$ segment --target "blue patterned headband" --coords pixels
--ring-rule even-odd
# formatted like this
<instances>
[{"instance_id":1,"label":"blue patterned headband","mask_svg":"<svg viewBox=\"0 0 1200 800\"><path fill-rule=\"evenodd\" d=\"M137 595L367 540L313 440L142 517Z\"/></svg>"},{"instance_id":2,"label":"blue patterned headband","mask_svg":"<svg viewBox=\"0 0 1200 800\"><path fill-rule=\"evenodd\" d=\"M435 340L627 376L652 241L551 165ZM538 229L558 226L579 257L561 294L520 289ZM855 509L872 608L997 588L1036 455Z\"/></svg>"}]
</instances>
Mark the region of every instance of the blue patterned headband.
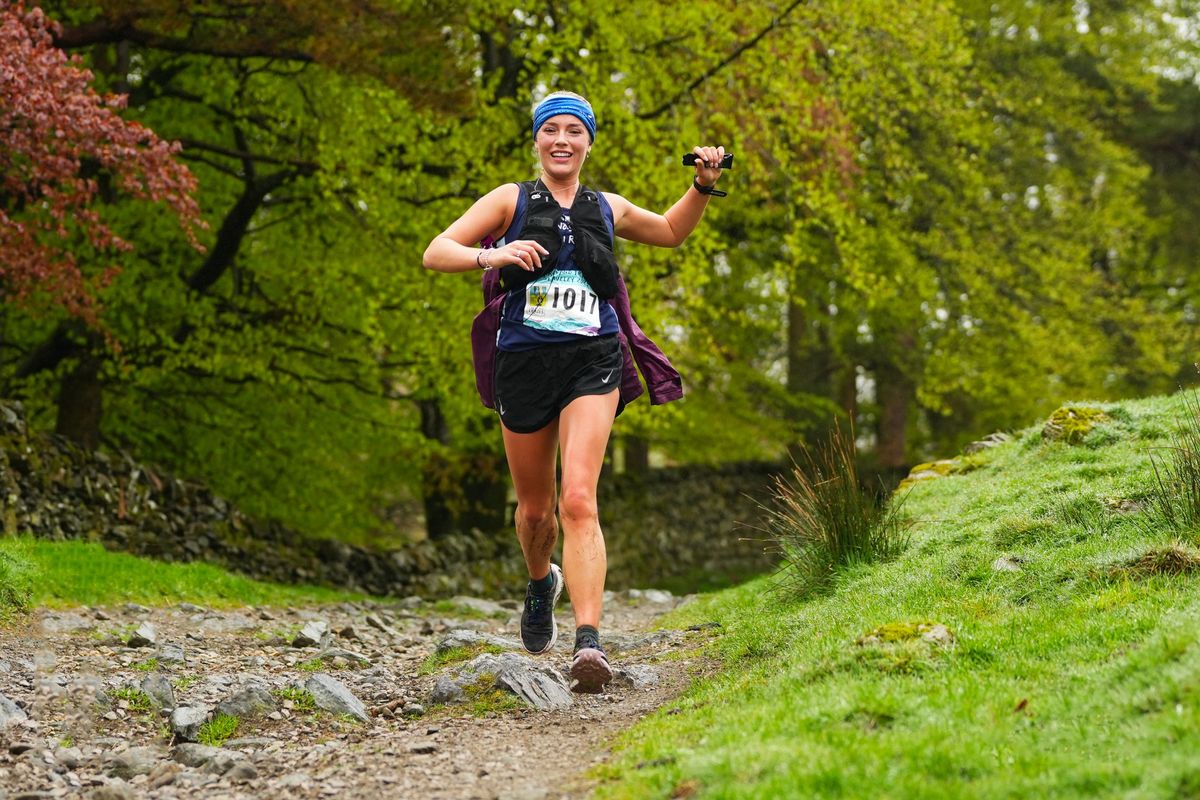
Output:
<instances>
[{"instance_id":1,"label":"blue patterned headband","mask_svg":"<svg viewBox=\"0 0 1200 800\"><path fill-rule=\"evenodd\" d=\"M563 95L555 95L547 98L537 105L533 112L533 124L532 129L535 140L538 131L548 118L561 114L568 114L573 115L580 119L589 132L590 139L593 143L595 138L596 122L594 113L590 105L585 101L575 97Z\"/></svg>"}]
</instances>

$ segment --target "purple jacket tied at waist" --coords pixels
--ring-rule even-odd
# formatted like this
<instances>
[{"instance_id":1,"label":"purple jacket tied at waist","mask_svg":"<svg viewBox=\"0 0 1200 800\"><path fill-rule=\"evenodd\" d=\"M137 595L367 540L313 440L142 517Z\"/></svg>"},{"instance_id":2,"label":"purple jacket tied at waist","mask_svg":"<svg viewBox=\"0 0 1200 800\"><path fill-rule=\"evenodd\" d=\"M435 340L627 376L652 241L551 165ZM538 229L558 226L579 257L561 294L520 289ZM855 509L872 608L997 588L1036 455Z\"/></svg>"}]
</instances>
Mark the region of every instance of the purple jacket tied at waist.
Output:
<instances>
[{"instance_id":1,"label":"purple jacket tied at waist","mask_svg":"<svg viewBox=\"0 0 1200 800\"><path fill-rule=\"evenodd\" d=\"M645 378L651 403L656 406L682 398L683 394L681 377L655 343L646 336L632 317L627 290L623 278L618 274L617 294L609 301L616 313L619 327L618 335L624 360L623 373L619 391L622 402L628 404L644 392L638 376L638 368ZM477 388L484 406L494 409L494 369L502 307L506 293L499 286L499 270L484 271L482 282L485 307L474 319L471 333L473 357Z\"/></svg>"}]
</instances>

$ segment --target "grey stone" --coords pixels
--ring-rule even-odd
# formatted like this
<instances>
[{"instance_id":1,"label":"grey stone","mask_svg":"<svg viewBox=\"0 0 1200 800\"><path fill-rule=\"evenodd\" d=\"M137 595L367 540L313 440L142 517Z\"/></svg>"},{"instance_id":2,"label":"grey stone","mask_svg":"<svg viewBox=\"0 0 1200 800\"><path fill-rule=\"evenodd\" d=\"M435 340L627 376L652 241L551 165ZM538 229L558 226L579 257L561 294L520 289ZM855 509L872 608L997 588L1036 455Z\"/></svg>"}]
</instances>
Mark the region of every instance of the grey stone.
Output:
<instances>
[{"instance_id":1,"label":"grey stone","mask_svg":"<svg viewBox=\"0 0 1200 800\"><path fill-rule=\"evenodd\" d=\"M87 800L137 800L137 795L133 788L123 781L117 780L93 789L85 796Z\"/></svg>"},{"instance_id":2,"label":"grey stone","mask_svg":"<svg viewBox=\"0 0 1200 800\"><path fill-rule=\"evenodd\" d=\"M223 752L222 748L193 743L185 743L175 746L173 753L173 757L175 761L187 767L197 768L201 767Z\"/></svg>"},{"instance_id":3,"label":"grey stone","mask_svg":"<svg viewBox=\"0 0 1200 800\"><path fill-rule=\"evenodd\" d=\"M430 699L433 704L445 704L456 702L462 698L464 694L462 686L452 678L448 676L439 676L436 681Z\"/></svg>"},{"instance_id":4,"label":"grey stone","mask_svg":"<svg viewBox=\"0 0 1200 800\"><path fill-rule=\"evenodd\" d=\"M20 755L38 748L38 744L27 741L17 741L9 744L8 751L11 755Z\"/></svg>"},{"instance_id":5,"label":"grey stone","mask_svg":"<svg viewBox=\"0 0 1200 800\"><path fill-rule=\"evenodd\" d=\"M12 667L9 661L0 659L0 674L6 674L12 672Z\"/></svg>"},{"instance_id":6,"label":"grey stone","mask_svg":"<svg viewBox=\"0 0 1200 800\"><path fill-rule=\"evenodd\" d=\"M183 706L174 709L170 717L170 727L177 740L185 742L195 742L199 734L200 729L208 719L208 711L203 708Z\"/></svg>"},{"instance_id":7,"label":"grey stone","mask_svg":"<svg viewBox=\"0 0 1200 800\"><path fill-rule=\"evenodd\" d=\"M568 682L561 672L553 667L514 653L485 654L476 657L456 670L453 679L461 691L464 687L477 683L483 676L493 676L493 687L511 692L529 706L539 710L556 710L570 707L573 701ZM444 694L449 689L440 681L434 687L441 686Z\"/></svg>"},{"instance_id":8,"label":"grey stone","mask_svg":"<svg viewBox=\"0 0 1200 800\"><path fill-rule=\"evenodd\" d=\"M314 647L324 644L328 639L330 635L328 623L322 621L310 621L304 625L300 632L296 635L291 643L293 647L301 648Z\"/></svg>"},{"instance_id":9,"label":"grey stone","mask_svg":"<svg viewBox=\"0 0 1200 800\"><path fill-rule=\"evenodd\" d=\"M83 762L83 756L82 751L77 747L65 747L55 751L54 756L55 762L60 765L69 770L74 770Z\"/></svg>"},{"instance_id":10,"label":"grey stone","mask_svg":"<svg viewBox=\"0 0 1200 800\"><path fill-rule=\"evenodd\" d=\"M276 699L265 685L256 682L248 684L219 703L214 710L214 714L223 714L234 717L243 718L252 718L267 714L275 710L278 705Z\"/></svg>"},{"instance_id":11,"label":"grey stone","mask_svg":"<svg viewBox=\"0 0 1200 800\"><path fill-rule=\"evenodd\" d=\"M147 782L150 789L157 789L173 783L182 771L180 765L170 762L162 762L147 777Z\"/></svg>"},{"instance_id":12,"label":"grey stone","mask_svg":"<svg viewBox=\"0 0 1200 800\"><path fill-rule=\"evenodd\" d=\"M338 630L338 637L343 639L352 640L359 640L360 638L353 626L348 625Z\"/></svg>"},{"instance_id":13,"label":"grey stone","mask_svg":"<svg viewBox=\"0 0 1200 800\"><path fill-rule=\"evenodd\" d=\"M203 613L207 611L205 608L188 602L184 602L179 605L180 610L186 613Z\"/></svg>"},{"instance_id":14,"label":"grey stone","mask_svg":"<svg viewBox=\"0 0 1200 800\"><path fill-rule=\"evenodd\" d=\"M278 742L278 740L270 737L245 737L241 738L227 740L224 745L228 749L240 750L253 749L260 749L272 746Z\"/></svg>"},{"instance_id":15,"label":"grey stone","mask_svg":"<svg viewBox=\"0 0 1200 800\"><path fill-rule=\"evenodd\" d=\"M109 775L125 779L131 778L135 776L150 773L159 760L159 753L155 749L147 747L133 747L126 750L110 755L106 761L106 771Z\"/></svg>"},{"instance_id":16,"label":"grey stone","mask_svg":"<svg viewBox=\"0 0 1200 800\"><path fill-rule=\"evenodd\" d=\"M241 754L231 751L223 749L218 749L218 752L206 761L201 769L205 772L217 775L224 775L239 763L245 760Z\"/></svg>"},{"instance_id":17,"label":"grey stone","mask_svg":"<svg viewBox=\"0 0 1200 800\"><path fill-rule=\"evenodd\" d=\"M476 612L489 616L507 616L507 611L497 603L493 601L467 596L454 596L450 602L458 606L470 609Z\"/></svg>"},{"instance_id":18,"label":"grey stone","mask_svg":"<svg viewBox=\"0 0 1200 800\"><path fill-rule=\"evenodd\" d=\"M224 777L241 782L252 780L258 777L258 773L253 763L247 760L241 760L232 765L224 774Z\"/></svg>"},{"instance_id":19,"label":"grey stone","mask_svg":"<svg viewBox=\"0 0 1200 800\"><path fill-rule=\"evenodd\" d=\"M28 719L27 713L14 702L2 694L0 694L0 730L12 724L24 721Z\"/></svg>"},{"instance_id":20,"label":"grey stone","mask_svg":"<svg viewBox=\"0 0 1200 800\"><path fill-rule=\"evenodd\" d=\"M635 634L631 635L609 632L604 635L604 647L610 654L620 652L635 650L646 647L679 644L684 640L685 634L677 630L661 630L643 634Z\"/></svg>"},{"instance_id":21,"label":"grey stone","mask_svg":"<svg viewBox=\"0 0 1200 800\"><path fill-rule=\"evenodd\" d=\"M613 684L619 688L638 690L654 686L658 684L660 680L659 672L652 666L643 664L633 664L617 668L614 672Z\"/></svg>"},{"instance_id":22,"label":"grey stone","mask_svg":"<svg viewBox=\"0 0 1200 800\"><path fill-rule=\"evenodd\" d=\"M305 689L313 696L315 704L320 708L335 714L347 714L365 722L370 719L365 706L349 689L340 682L325 673L319 673L310 677L305 684Z\"/></svg>"},{"instance_id":23,"label":"grey stone","mask_svg":"<svg viewBox=\"0 0 1200 800\"><path fill-rule=\"evenodd\" d=\"M133 602L124 604L124 608L126 612L134 614L146 614L151 613L151 609L145 606Z\"/></svg>"},{"instance_id":24,"label":"grey stone","mask_svg":"<svg viewBox=\"0 0 1200 800\"><path fill-rule=\"evenodd\" d=\"M1012 439L1011 435L1003 432L995 432L985 437L981 440L973 442L967 445L963 451L965 455L971 455L1007 442Z\"/></svg>"},{"instance_id":25,"label":"grey stone","mask_svg":"<svg viewBox=\"0 0 1200 800\"><path fill-rule=\"evenodd\" d=\"M390 636L395 636L396 632L383 621L379 616L372 614L368 614L365 619L368 626L375 628Z\"/></svg>"},{"instance_id":26,"label":"grey stone","mask_svg":"<svg viewBox=\"0 0 1200 800\"><path fill-rule=\"evenodd\" d=\"M152 673L141 680L139 688L147 695L161 708L169 710L176 708L176 701L173 688L168 678L160 673Z\"/></svg>"},{"instance_id":27,"label":"grey stone","mask_svg":"<svg viewBox=\"0 0 1200 800\"><path fill-rule=\"evenodd\" d=\"M329 661L338 658L353 662L366 666L370 666L371 662L369 658L363 655L347 650L339 648L328 648L319 653L318 658Z\"/></svg>"},{"instance_id":28,"label":"grey stone","mask_svg":"<svg viewBox=\"0 0 1200 800\"><path fill-rule=\"evenodd\" d=\"M40 623L45 632L50 634L76 631L89 630L94 627L94 620L72 612L61 612L44 617Z\"/></svg>"},{"instance_id":29,"label":"grey stone","mask_svg":"<svg viewBox=\"0 0 1200 800\"><path fill-rule=\"evenodd\" d=\"M157 656L160 663L168 665L182 665L186 663L185 651L180 645L168 643L161 646L158 651Z\"/></svg>"},{"instance_id":30,"label":"grey stone","mask_svg":"<svg viewBox=\"0 0 1200 800\"><path fill-rule=\"evenodd\" d=\"M426 712L425 708L419 703L411 702L413 703L408 703L403 706L403 715L407 717L417 718L423 716Z\"/></svg>"},{"instance_id":31,"label":"grey stone","mask_svg":"<svg viewBox=\"0 0 1200 800\"><path fill-rule=\"evenodd\" d=\"M453 649L486 646L498 647L504 650L516 651L522 649L520 643L514 640L488 633L464 629L457 629L450 632L437 643L437 653L442 654Z\"/></svg>"},{"instance_id":32,"label":"grey stone","mask_svg":"<svg viewBox=\"0 0 1200 800\"><path fill-rule=\"evenodd\" d=\"M654 604L670 604L674 602L675 598L671 593L663 590L651 589L640 590L638 589L629 589L626 596L630 600L638 600Z\"/></svg>"},{"instance_id":33,"label":"grey stone","mask_svg":"<svg viewBox=\"0 0 1200 800\"><path fill-rule=\"evenodd\" d=\"M413 595L404 598L398 602L397 606L400 608L410 610L418 608L424 604L423 598L419 596Z\"/></svg>"},{"instance_id":34,"label":"grey stone","mask_svg":"<svg viewBox=\"0 0 1200 800\"><path fill-rule=\"evenodd\" d=\"M1022 560L1017 558L1005 556L1000 556L992 562L991 568L996 571L1005 572L1022 572L1021 566Z\"/></svg>"},{"instance_id":35,"label":"grey stone","mask_svg":"<svg viewBox=\"0 0 1200 800\"><path fill-rule=\"evenodd\" d=\"M156 644L157 638L157 631L154 625L148 621L140 624L127 641L128 646L134 648L148 647Z\"/></svg>"}]
</instances>

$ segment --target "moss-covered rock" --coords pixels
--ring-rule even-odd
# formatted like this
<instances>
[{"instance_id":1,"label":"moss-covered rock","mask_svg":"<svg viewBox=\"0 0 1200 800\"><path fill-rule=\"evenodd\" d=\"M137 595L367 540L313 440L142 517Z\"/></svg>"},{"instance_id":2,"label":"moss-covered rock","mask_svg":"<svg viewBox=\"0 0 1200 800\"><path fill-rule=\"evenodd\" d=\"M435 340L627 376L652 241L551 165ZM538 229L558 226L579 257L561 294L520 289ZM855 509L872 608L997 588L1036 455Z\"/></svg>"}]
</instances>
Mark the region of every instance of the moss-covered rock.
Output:
<instances>
[{"instance_id":1,"label":"moss-covered rock","mask_svg":"<svg viewBox=\"0 0 1200 800\"><path fill-rule=\"evenodd\" d=\"M1071 444L1080 444L1097 425L1110 421L1110 417L1102 409L1080 406L1063 406L1056 410L1044 424L1042 432L1043 439L1051 441L1061 441Z\"/></svg>"},{"instance_id":2,"label":"moss-covered rock","mask_svg":"<svg viewBox=\"0 0 1200 800\"><path fill-rule=\"evenodd\" d=\"M943 624L931 621L911 621L909 622L894 622L881 625L857 639L856 644L860 646L882 645L919 640L934 645L949 645L954 643L955 639L948 627Z\"/></svg>"}]
</instances>

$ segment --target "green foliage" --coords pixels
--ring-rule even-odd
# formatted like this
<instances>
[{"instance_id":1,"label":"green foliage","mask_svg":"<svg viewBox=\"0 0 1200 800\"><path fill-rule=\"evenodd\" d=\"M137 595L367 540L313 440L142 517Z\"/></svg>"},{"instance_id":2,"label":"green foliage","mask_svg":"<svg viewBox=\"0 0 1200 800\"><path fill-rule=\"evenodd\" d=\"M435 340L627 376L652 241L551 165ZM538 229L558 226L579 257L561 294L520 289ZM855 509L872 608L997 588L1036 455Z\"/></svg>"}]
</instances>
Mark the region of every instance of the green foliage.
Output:
<instances>
[{"instance_id":1,"label":"green foliage","mask_svg":"<svg viewBox=\"0 0 1200 800\"><path fill-rule=\"evenodd\" d=\"M655 211L667 210L688 188L677 154L698 142L720 141L739 158L701 226L680 250L618 247L639 322L682 367L691 401L651 412L643 400L622 416L617 434L643 436L675 462L777 457L799 441L816 439L833 415L852 416L893 467L1050 412L1063 394L1103 398L1168 390L1183 380L1200 338L1194 323L1197 202L1188 142L1200 125L1195 42L1186 33L1193 0L1130 0L1101 4L976 0L831 0L729 9L707 0L681 9L641 0L515 10L473 0L420 8L421 29L399 39L355 23L366 11L336 3L262 3L181 27L177 8L119 0L47 5L69 24L118 21L148 34L122 45L99 42L79 50L102 87L131 92L128 116L185 145L182 156L199 179L209 252L194 253L172 223L126 202L105 209L116 231L137 246L102 299L117 352L58 319L6 313L0 391L26 400L39 425L52 426L63 382L98 357L105 442L203 480L253 514L275 516L309 532L363 542L419 536L418 509L430 465L446 484L500 450L496 421L475 398L467 334L480 300L476 275L436 276L418 268L425 244L478 197L501 183L532 177L527 111L546 89L580 89L596 106L601 128L582 180ZM398 0L378 5L380 21L418 12Z\"/></svg>"},{"instance_id":2,"label":"green foliage","mask_svg":"<svg viewBox=\"0 0 1200 800\"><path fill-rule=\"evenodd\" d=\"M129 711L137 713L151 713L157 710L157 705L153 699L143 691L135 687L126 686L112 690L111 697L115 700L121 702Z\"/></svg>"},{"instance_id":3,"label":"green foliage","mask_svg":"<svg viewBox=\"0 0 1200 800\"><path fill-rule=\"evenodd\" d=\"M237 730L239 722L237 717L224 714L217 714L212 719L201 726L197 735L197 741L202 744L214 747L221 747Z\"/></svg>"},{"instance_id":4,"label":"green foliage","mask_svg":"<svg viewBox=\"0 0 1200 800\"><path fill-rule=\"evenodd\" d=\"M23 540L6 538L0 541L0 600L0 621L4 621L13 614L25 610L29 606L32 599L36 573L36 569L30 556L30 546Z\"/></svg>"},{"instance_id":5,"label":"green foliage","mask_svg":"<svg viewBox=\"0 0 1200 800\"><path fill-rule=\"evenodd\" d=\"M134 664L134 669L145 672L155 672L159 667L159 662L157 658L151 658L144 661Z\"/></svg>"},{"instance_id":6,"label":"green foliage","mask_svg":"<svg viewBox=\"0 0 1200 800\"><path fill-rule=\"evenodd\" d=\"M418 668L418 675L428 675L439 671L445 666L468 661L477 656L484 653L499 654L503 652L503 648L493 645L480 644L471 646L456 647L433 653L426 657Z\"/></svg>"},{"instance_id":7,"label":"green foliage","mask_svg":"<svg viewBox=\"0 0 1200 800\"><path fill-rule=\"evenodd\" d=\"M0 537L0 592L11 586L23 605L55 606L104 605L133 602L151 605L168 605L186 601L213 607L225 607L255 604L287 606L297 603L337 602L358 599L362 596L317 587L283 586L251 580L203 563L173 564L107 551L99 544L74 541L53 542L19 537Z\"/></svg>"},{"instance_id":8,"label":"green foliage","mask_svg":"<svg viewBox=\"0 0 1200 800\"><path fill-rule=\"evenodd\" d=\"M881 506L874 493L862 486L859 479L853 441L836 429L830 440L815 451L806 449L804 465L795 465L790 474L776 479L773 504L764 507L767 533L778 548L784 562L782 581L800 595L810 594L828 586L838 570L862 564L893 558L908 545L907 522L901 517L902 497Z\"/></svg>"},{"instance_id":9,"label":"green foliage","mask_svg":"<svg viewBox=\"0 0 1200 800\"><path fill-rule=\"evenodd\" d=\"M317 708L313 695L306 690L296 687L284 687L273 691L273 694L281 700L289 702L293 710L299 713L308 713L315 712Z\"/></svg>"}]
</instances>

